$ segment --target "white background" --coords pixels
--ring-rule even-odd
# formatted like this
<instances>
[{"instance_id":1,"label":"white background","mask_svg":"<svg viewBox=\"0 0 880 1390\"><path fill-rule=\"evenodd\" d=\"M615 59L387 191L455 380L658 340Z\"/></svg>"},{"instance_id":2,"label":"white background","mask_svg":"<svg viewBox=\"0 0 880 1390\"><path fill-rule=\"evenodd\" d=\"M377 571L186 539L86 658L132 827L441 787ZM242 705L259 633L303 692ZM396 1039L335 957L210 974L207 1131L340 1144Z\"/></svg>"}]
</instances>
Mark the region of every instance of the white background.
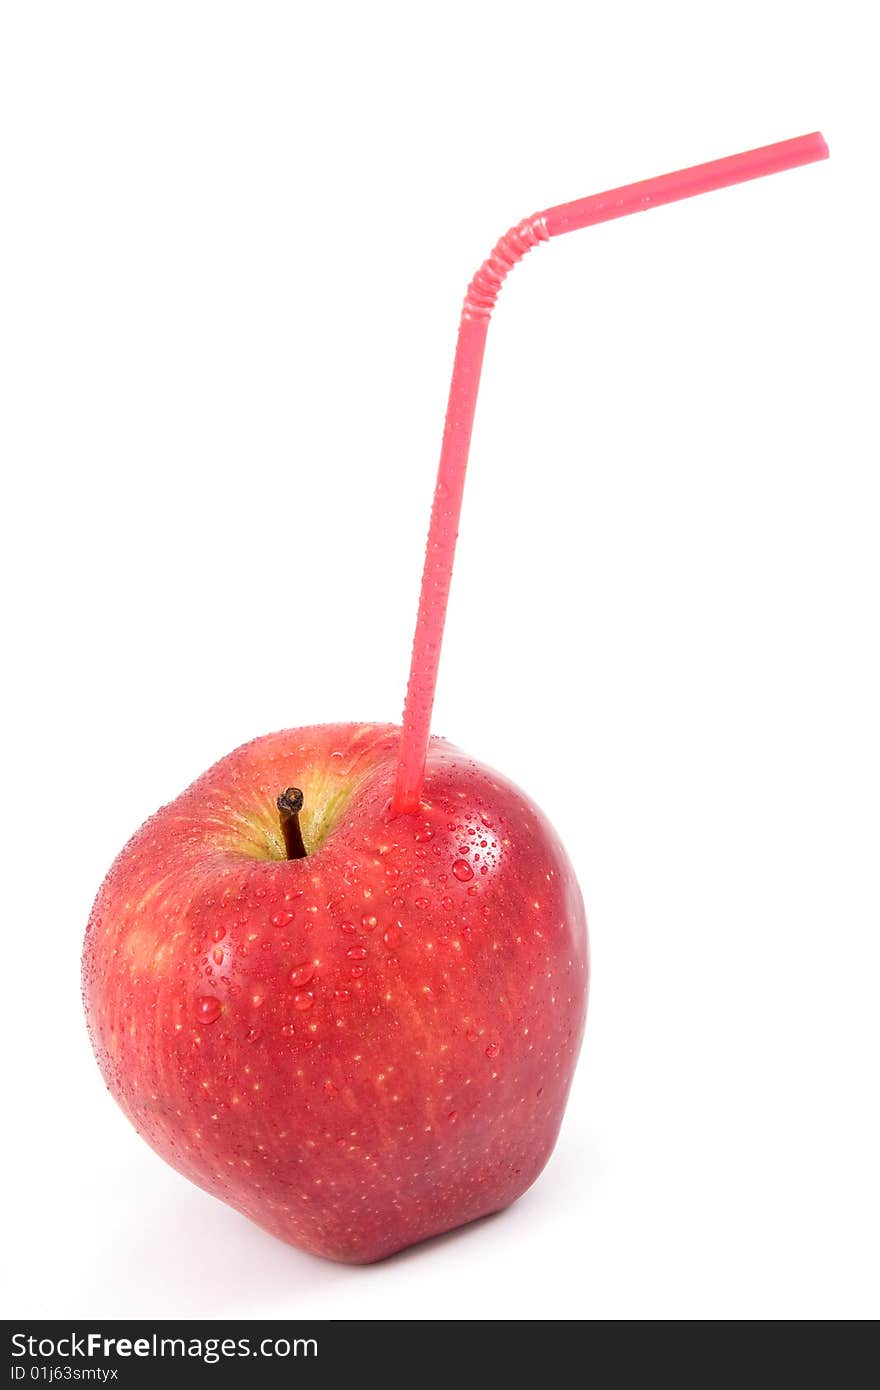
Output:
<instances>
[{"instance_id":1,"label":"white background","mask_svg":"<svg viewBox=\"0 0 880 1390\"><path fill-rule=\"evenodd\" d=\"M24 1317L817 1318L875 1316L878 1225L878 563L876 79L865 4L532 4L66 3L8 0L0 24L4 686L3 1079L6 1314ZM821 127L832 161L565 238L532 254L504 290L490 336L434 727L520 782L551 815L575 859L592 923L594 983L587 1039L561 1141L539 1184L506 1215L369 1269L338 1268L284 1247L178 1177L141 1143L103 1089L81 1021L77 958L91 899L114 854L141 820L234 744L284 724L399 716L458 309L470 273L509 224L551 203Z\"/></svg>"}]
</instances>

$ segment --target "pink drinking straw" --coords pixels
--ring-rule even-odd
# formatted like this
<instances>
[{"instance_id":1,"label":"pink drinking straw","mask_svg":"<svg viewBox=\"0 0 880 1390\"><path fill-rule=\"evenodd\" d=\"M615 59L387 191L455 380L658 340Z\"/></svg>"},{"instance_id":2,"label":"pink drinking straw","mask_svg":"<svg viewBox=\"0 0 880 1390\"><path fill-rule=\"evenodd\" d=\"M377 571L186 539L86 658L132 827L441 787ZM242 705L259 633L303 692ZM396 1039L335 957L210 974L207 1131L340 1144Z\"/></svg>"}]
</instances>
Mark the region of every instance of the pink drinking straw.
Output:
<instances>
[{"instance_id":1,"label":"pink drinking straw","mask_svg":"<svg viewBox=\"0 0 880 1390\"><path fill-rule=\"evenodd\" d=\"M563 233L827 158L828 148L822 135L817 132L629 185L552 208L524 220L504 235L471 281L464 302L459 329L423 573L391 810L409 814L419 806L469 449L489 319L499 291L509 271L535 245Z\"/></svg>"}]
</instances>

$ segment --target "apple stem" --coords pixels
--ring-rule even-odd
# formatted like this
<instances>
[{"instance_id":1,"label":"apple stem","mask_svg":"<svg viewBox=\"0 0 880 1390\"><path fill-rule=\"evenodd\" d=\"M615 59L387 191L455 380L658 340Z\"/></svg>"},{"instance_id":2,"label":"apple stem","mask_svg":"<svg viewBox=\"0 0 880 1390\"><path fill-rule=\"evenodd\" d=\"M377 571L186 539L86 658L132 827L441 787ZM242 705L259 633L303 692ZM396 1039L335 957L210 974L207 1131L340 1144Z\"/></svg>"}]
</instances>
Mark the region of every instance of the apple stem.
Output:
<instances>
[{"instance_id":1,"label":"apple stem","mask_svg":"<svg viewBox=\"0 0 880 1390\"><path fill-rule=\"evenodd\" d=\"M499 291L509 271L533 246L563 233L827 158L828 146L816 132L550 208L523 221L505 235L471 281L462 310L425 558L391 810L400 813L415 813L420 803L440 655L459 523L465 475L489 319Z\"/></svg>"},{"instance_id":2,"label":"apple stem","mask_svg":"<svg viewBox=\"0 0 880 1390\"><path fill-rule=\"evenodd\" d=\"M306 858L307 853L303 840L299 818L299 814L302 809L304 799L302 791L296 788L289 787L277 799L277 807L288 860Z\"/></svg>"}]
</instances>

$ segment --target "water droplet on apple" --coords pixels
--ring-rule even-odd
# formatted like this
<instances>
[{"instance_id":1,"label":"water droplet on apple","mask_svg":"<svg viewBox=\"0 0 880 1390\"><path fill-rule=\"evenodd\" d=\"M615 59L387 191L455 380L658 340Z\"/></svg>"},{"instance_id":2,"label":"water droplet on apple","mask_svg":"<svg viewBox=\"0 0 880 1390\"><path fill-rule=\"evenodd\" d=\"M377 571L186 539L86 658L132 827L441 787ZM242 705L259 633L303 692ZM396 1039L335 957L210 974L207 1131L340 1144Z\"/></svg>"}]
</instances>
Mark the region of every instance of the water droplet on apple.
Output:
<instances>
[{"instance_id":1,"label":"water droplet on apple","mask_svg":"<svg viewBox=\"0 0 880 1390\"><path fill-rule=\"evenodd\" d=\"M212 935L213 941L218 942L224 938L226 934L226 928L222 925L214 928Z\"/></svg>"},{"instance_id":2,"label":"water droplet on apple","mask_svg":"<svg viewBox=\"0 0 880 1390\"><path fill-rule=\"evenodd\" d=\"M289 924L294 919L294 913L286 909L277 912L272 915L271 920L272 925L276 927L283 927Z\"/></svg>"},{"instance_id":3,"label":"water droplet on apple","mask_svg":"<svg viewBox=\"0 0 880 1390\"><path fill-rule=\"evenodd\" d=\"M308 961L295 966L291 971L289 975L289 981L292 986L299 987L306 985L313 979L315 972L315 968L312 962Z\"/></svg>"},{"instance_id":4,"label":"water droplet on apple","mask_svg":"<svg viewBox=\"0 0 880 1390\"><path fill-rule=\"evenodd\" d=\"M338 1094L339 1088L329 1079L323 1083L323 1092L329 1097L333 1097Z\"/></svg>"},{"instance_id":5,"label":"water droplet on apple","mask_svg":"<svg viewBox=\"0 0 880 1390\"><path fill-rule=\"evenodd\" d=\"M433 839L434 832L430 826L425 826L417 830L414 837L417 843L422 843L427 842Z\"/></svg>"},{"instance_id":6,"label":"water droplet on apple","mask_svg":"<svg viewBox=\"0 0 880 1390\"><path fill-rule=\"evenodd\" d=\"M452 866L452 872L454 877L460 882L466 882L474 877L474 871L471 865L462 859L457 859Z\"/></svg>"},{"instance_id":7,"label":"water droplet on apple","mask_svg":"<svg viewBox=\"0 0 880 1390\"><path fill-rule=\"evenodd\" d=\"M493 1042L488 1045L485 1050L485 1054L488 1059L493 1060L499 1055L501 1049L499 1045Z\"/></svg>"},{"instance_id":8,"label":"water droplet on apple","mask_svg":"<svg viewBox=\"0 0 880 1390\"><path fill-rule=\"evenodd\" d=\"M418 909L423 910L428 907L428 900L423 897L419 897L415 899L415 905Z\"/></svg>"},{"instance_id":9,"label":"water droplet on apple","mask_svg":"<svg viewBox=\"0 0 880 1390\"><path fill-rule=\"evenodd\" d=\"M312 1008L314 1001L314 996L310 991L304 990L297 993L293 996L293 1005L299 1011L305 1011Z\"/></svg>"},{"instance_id":10,"label":"water droplet on apple","mask_svg":"<svg viewBox=\"0 0 880 1390\"><path fill-rule=\"evenodd\" d=\"M367 951L365 947L361 946L352 946L346 953L348 959L355 960L363 960L367 955Z\"/></svg>"},{"instance_id":11,"label":"water droplet on apple","mask_svg":"<svg viewBox=\"0 0 880 1390\"><path fill-rule=\"evenodd\" d=\"M356 933L357 928L356 928L355 924L349 921L345 921L341 923L340 929L343 933L351 935Z\"/></svg>"},{"instance_id":12,"label":"water droplet on apple","mask_svg":"<svg viewBox=\"0 0 880 1390\"><path fill-rule=\"evenodd\" d=\"M400 924L391 924L383 935L383 940L385 945L390 948L394 947L400 943L401 935Z\"/></svg>"},{"instance_id":13,"label":"water droplet on apple","mask_svg":"<svg viewBox=\"0 0 880 1390\"><path fill-rule=\"evenodd\" d=\"M219 1018L222 1011L222 1005L216 997L210 996L202 996L195 1001L195 1012L200 1022L206 1025L212 1024Z\"/></svg>"},{"instance_id":14,"label":"water droplet on apple","mask_svg":"<svg viewBox=\"0 0 880 1390\"><path fill-rule=\"evenodd\" d=\"M337 1001L342 1003L349 1002L351 997L350 992L346 989L338 989L334 991L334 999Z\"/></svg>"},{"instance_id":15,"label":"water droplet on apple","mask_svg":"<svg viewBox=\"0 0 880 1390\"><path fill-rule=\"evenodd\" d=\"M377 924L377 919L373 914L364 913L361 918L361 922L363 930L370 932L374 930Z\"/></svg>"},{"instance_id":16,"label":"water droplet on apple","mask_svg":"<svg viewBox=\"0 0 880 1390\"><path fill-rule=\"evenodd\" d=\"M218 965L222 964L224 957L224 952L219 946L214 948L212 955L214 963Z\"/></svg>"},{"instance_id":17,"label":"water droplet on apple","mask_svg":"<svg viewBox=\"0 0 880 1390\"><path fill-rule=\"evenodd\" d=\"M466 1033L466 1040L472 1043L478 1040L479 1034L475 1029L469 1028Z\"/></svg>"},{"instance_id":18,"label":"water droplet on apple","mask_svg":"<svg viewBox=\"0 0 880 1390\"><path fill-rule=\"evenodd\" d=\"M362 965L354 965L351 969L350 974L353 979L359 979L365 974L365 967Z\"/></svg>"},{"instance_id":19,"label":"water droplet on apple","mask_svg":"<svg viewBox=\"0 0 880 1390\"><path fill-rule=\"evenodd\" d=\"M248 1029L246 1036L246 1041L250 1042L254 1042L258 1041L261 1035L261 1030L258 1028L252 1027Z\"/></svg>"}]
</instances>

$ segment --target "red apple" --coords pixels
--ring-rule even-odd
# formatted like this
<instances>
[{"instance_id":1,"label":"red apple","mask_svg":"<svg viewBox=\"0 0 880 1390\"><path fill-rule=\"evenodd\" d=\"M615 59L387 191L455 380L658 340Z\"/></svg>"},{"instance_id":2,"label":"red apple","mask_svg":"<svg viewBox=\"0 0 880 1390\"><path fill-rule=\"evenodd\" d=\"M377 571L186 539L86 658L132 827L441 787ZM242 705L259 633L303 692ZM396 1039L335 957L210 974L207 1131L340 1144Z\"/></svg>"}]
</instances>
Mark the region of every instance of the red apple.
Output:
<instances>
[{"instance_id":1,"label":"red apple","mask_svg":"<svg viewBox=\"0 0 880 1390\"><path fill-rule=\"evenodd\" d=\"M173 1167L283 1240L338 1261L368 1262L507 1206L535 1180L554 1146L579 1049L587 998L587 938L582 900L570 863L549 822L515 786L439 739L431 742L420 810L392 817L389 808L400 731L392 726L351 724L289 730L256 740L224 758L142 827L113 864L92 911L84 952L84 997L92 1043L108 1087L140 1133ZM306 857L298 857L296 799L277 805L288 787L302 790L301 833Z\"/></svg>"}]
</instances>

